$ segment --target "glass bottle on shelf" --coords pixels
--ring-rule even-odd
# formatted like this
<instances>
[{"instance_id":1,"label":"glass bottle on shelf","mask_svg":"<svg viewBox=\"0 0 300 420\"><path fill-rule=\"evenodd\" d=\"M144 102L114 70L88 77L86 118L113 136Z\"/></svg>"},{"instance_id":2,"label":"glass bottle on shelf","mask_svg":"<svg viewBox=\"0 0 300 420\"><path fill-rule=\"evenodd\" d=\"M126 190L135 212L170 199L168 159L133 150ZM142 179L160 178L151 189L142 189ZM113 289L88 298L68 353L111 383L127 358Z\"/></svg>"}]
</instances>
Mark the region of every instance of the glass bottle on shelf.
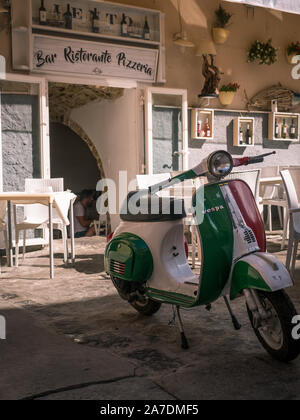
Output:
<instances>
[{"instance_id":1,"label":"glass bottle on shelf","mask_svg":"<svg viewBox=\"0 0 300 420\"><path fill-rule=\"evenodd\" d=\"M291 139L295 139L296 137L296 126L293 118L292 123L290 129L290 137Z\"/></svg>"},{"instance_id":2,"label":"glass bottle on shelf","mask_svg":"<svg viewBox=\"0 0 300 420\"><path fill-rule=\"evenodd\" d=\"M92 13L92 32L95 33L100 33L100 17L98 13L97 8L95 8L94 11L90 12Z\"/></svg>"},{"instance_id":3,"label":"glass bottle on shelf","mask_svg":"<svg viewBox=\"0 0 300 420\"><path fill-rule=\"evenodd\" d=\"M126 18L126 16L123 12L122 16L121 25L121 35L124 36L128 36L128 26Z\"/></svg>"},{"instance_id":4,"label":"glass bottle on shelf","mask_svg":"<svg viewBox=\"0 0 300 420\"><path fill-rule=\"evenodd\" d=\"M244 144L244 134L242 126L240 126L239 135L239 144L242 145Z\"/></svg>"},{"instance_id":5,"label":"glass bottle on shelf","mask_svg":"<svg viewBox=\"0 0 300 420\"><path fill-rule=\"evenodd\" d=\"M286 119L283 119L282 132L282 139L287 139L288 132L288 128L286 124Z\"/></svg>"},{"instance_id":6,"label":"glass bottle on shelf","mask_svg":"<svg viewBox=\"0 0 300 420\"><path fill-rule=\"evenodd\" d=\"M275 138L278 139L279 137L279 127L278 120L276 117L275 122Z\"/></svg>"},{"instance_id":7,"label":"glass bottle on shelf","mask_svg":"<svg viewBox=\"0 0 300 420\"><path fill-rule=\"evenodd\" d=\"M202 132L202 122L203 121L199 120L197 122L197 137L199 137L200 139Z\"/></svg>"},{"instance_id":8,"label":"glass bottle on shelf","mask_svg":"<svg viewBox=\"0 0 300 420\"><path fill-rule=\"evenodd\" d=\"M150 29L148 22L148 20L146 16L145 18L145 22L143 32L143 37L144 39L149 41L151 40Z\"/></svg>"},{"instance_id":9,"label":"glass bottle on shelf","mask_svg":"<svg viewBox=\"0 0 300 420\"><path fill-rule=\"evenodd\" d=\"M252 143L252 137L250 128L250 124L247 125L246 138L246 143L247 145L251 145Z\"/></svg>"},{"instance_id":10,"label":"glass bottle on shelf","mask_svg":"<svg viewBox=\"0 0 300 420\"><path fill-rule=\"evenodd\" d=\"M73 22L71 10L70 4L67 5L67 10L64 14L65 28L71 30L72 30L73 26Z\"/></svg>"},{"instance_id":11,"label":"glass bottle on shelf","mask_svg":"<svg viewBox=\"0 0 300 420\"><path fill-rule=\"evenodd\" d=\"M208 117L206 120L204 131L205 131L205 137L211 137L211 131Z\"/></svg>"},{"instance_id":12,"label":"glass bottle on shelf","mask_svg":"<svg viewBox=\"0 0 300 420\"><path fill-rule=\"evenodd\" d=\"M42 25L47 25L47 11L44 5L44 0L41 0L41 5L39 9L39 24Z\"/></svg>"}]
</instances>

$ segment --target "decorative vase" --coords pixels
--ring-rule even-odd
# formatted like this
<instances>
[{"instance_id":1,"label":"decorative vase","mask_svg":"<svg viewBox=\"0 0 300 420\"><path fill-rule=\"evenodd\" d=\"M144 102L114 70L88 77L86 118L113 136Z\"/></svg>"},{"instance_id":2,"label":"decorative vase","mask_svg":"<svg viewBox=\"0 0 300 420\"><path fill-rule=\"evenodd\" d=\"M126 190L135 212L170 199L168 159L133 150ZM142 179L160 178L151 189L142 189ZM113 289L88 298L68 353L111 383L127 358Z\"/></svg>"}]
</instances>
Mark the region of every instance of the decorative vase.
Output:
<instances>
[{"instance_id":1,"label":"decorative vase","mask_svg":"<svg viewBox=\"0 0 300 420\"><path fill-rule=\"evenodd\" d=\"M227 92L221 91L219 94L219 99L222 105L227 106L227 105L231 105L233 101L235 96L235 92Z\"/></svg>"},{"instance_id":2,"label":"decorative vase","mask_svg":"<svg viewBox=\"0 0 300 420\"><path fill-rule=\"evenodd\" d=\"M294 52L290 54L289 55L287 49L286 51L286 58L289 64L292 64L292 61L295 56L300 55L299 53Z\"/></svg>"},{"instance_id":3,"label":"decorative vase","mask_svg":"<svg viewBox=\"0 0 300 420\"><path fill-rule=\"evenodd\" d=\"M213 28L213 39L216 44L224 44L227 40L229 36L230 32L230 31L223 28Z\"/></svg>"}]
</instances>

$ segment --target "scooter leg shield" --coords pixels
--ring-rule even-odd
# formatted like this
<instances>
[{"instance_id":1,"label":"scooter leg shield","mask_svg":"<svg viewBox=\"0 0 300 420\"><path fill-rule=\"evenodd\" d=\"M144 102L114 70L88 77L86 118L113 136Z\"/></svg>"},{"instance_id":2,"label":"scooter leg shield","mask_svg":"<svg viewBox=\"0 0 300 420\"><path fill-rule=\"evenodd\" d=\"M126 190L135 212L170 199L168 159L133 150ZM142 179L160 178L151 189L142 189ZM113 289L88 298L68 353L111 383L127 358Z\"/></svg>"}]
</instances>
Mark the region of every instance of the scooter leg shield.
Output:
<instances>
[{"instance_id":1,"label":"scooter leg shield","mask_svg":"<svg viewBox=\"0 0 300 420\"><path fill-rule=\"evenodd\" d=\"M234 267L232 276L230 297L233 301L245 289L254 289L269 292L273 292L293 286L293 282L289 273L284 265L272 255L264 253L254 253L239 260Z\"/></svg>"}]
</instances>

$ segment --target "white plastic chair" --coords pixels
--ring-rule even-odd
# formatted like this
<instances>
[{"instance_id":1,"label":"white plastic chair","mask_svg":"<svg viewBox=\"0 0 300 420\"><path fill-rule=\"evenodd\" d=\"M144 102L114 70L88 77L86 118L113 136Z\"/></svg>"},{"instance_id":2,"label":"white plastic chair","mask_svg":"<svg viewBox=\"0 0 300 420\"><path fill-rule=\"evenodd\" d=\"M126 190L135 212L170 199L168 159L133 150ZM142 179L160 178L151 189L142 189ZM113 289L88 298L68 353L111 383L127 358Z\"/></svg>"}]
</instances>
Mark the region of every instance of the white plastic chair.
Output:
<instances>
[{"instance_id":1,"label":"white plastic chair","mask_svg":"<svg viewBox=\"0 0 300 420\"><path fill-rule=\"evenodd\" d=\"M172 187L171 186L170 193L171 197L183 199L187 216L185 220L185 224L189 229L191 233L192 258L192 262L191 264L192 268L196 268L196 262L201 265L202 259L201 241L198 230L195 224L193 210L192 206L193 196L198 188L204 184L206 179L202 177L195 180L188 180ZM171 173L172 177L177 175L177 173Z\"/></svg>"},{"instance_id":2,"label":"white plastic chair","mask_svg":"<svg viewBox=\"0 0 300 420\"><path fill-rule=\"evenodd\" d=\"M260 192L261 198L260 205L267 206L268 212L268 217L267 224L271 233L273 233L272 206L278 208L278 213L281 226L283 227L283 231L281 249L284 249L286 240L288 235L288 223L289 219L288 208L288 204L286 196L283 188L281 184L275 184L271 186L265 186ZM261 177L266 178L278 177L280 173L278 168L280 167L277 166L264 168L263 167ZM283 218L282 215L282 209L283 211Z\"/></svg>"},{"instance_id":3,"label":"white plastic chair","mask_svg":"<svg viewBox=\"0 0 300 420\"><path fill-rule=\"evenodd\" d=\"M46 179L34 178L32 179L25 179L25 191L28 192L34 193L35 192L39 193L40 192L49 192L49 189L54 192L63 192L64 190L64 179L62 178L56 178Z\"/></svg>"},{"instance_id":4,"label":"white plastic chair","mask_svg":"<svg viewBox=\"0 0 300 420\"><path fill-rule=\"evenodd\" d=\"M6 256L8 259L9 252L8 239L6 221L5 223L5 218L7 210L7 202L5 201L0 201L0 232L3 234L5 247L6 249ZM1 264L0 266L0 273L1 271Z\"/></svg>"},{"instance_id":5,"label":"white plastic chair","mask_svg":"<svg viewBox=\"0 0 300 420\"><path fill-rule=\"evenodd\" d=\"M16 240L16 246L15 259L16 265L18 268L19 260L19 254L20 234L23 230L23 262L26 254L26 230L43 229L48 227L49 217L48 208L45 206L40 204L24 205L24 217L23 221L18 223L17 216L16 207L14 207L15 230ZM62 177L58 179L25 179L25 191L29 193L54 192L64 192L64 181ZM53 211L53 229L61 231L64 247L64 262L68 262L68 246L67 227L69 223L66 225L58 214L56 208ZM68 220L68 214L70 203L63 199L60 203L61 210L65 216L65 219Z\"/></svg>"},{"instance_id":6,"label":"white plastic chair","mask_svg":"<svg viewBox=\"0 0 300 420\"><path fill-rule=\"evenodd\" d=\"M95 230L96 236L99 236L101 232L101 228L104 224L105 228L104 229L104 234L107 238L108 234L108 219L109 215L108 213L106 214L99 214L99 219L94 221ZM103 200L104 200L105 195L101 195L99 198L100 200L100 209L106 209L104 205L105 204Z\"/></svg>"},{"instance_id":7,"label":"white plastic chair","mask_svg":"<svg viewBox=\"0 0 300 420\"><path fill-rule=\"evenodd\" d=\"M297 255L298 251L298 247L300 239L300 208L299 204L300 192L300 169L281 170L281 175L283 180L287 196L288 204L289 208L290 222L290 234L288 250L287 255L286 266L291 273L293 277L294 275Z\"/></svg>"}]
</instances>

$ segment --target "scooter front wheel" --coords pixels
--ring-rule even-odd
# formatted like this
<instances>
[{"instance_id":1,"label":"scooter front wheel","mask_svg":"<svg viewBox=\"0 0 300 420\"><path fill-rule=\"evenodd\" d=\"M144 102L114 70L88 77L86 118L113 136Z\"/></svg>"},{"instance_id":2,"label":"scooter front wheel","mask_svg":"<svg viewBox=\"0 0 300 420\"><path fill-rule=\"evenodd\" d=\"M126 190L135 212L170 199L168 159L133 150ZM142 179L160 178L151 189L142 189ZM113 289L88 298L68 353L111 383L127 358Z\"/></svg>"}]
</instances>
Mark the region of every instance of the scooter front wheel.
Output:
<instances>
[{"instance_id":1,"label":"scooter front wheel","mask_svg":"<svg viewBox=\"0 0 300 420\"><path fill-rule=\"evenodd\" d=\"M292 331L294 327L292 320L297 314L294 305L288 296L284 291L280 291L271 293L261 291L257 291L257 294L264 309L269 315L268 319L260 321L260 325L256 325L253 314L247 305L247 307L250 320L255 333L258 339L267 352L275 359L284 362L289 362L297 358L300 353L300 340L295 340L292 335Z\"/></svg>"}]
</instances>

